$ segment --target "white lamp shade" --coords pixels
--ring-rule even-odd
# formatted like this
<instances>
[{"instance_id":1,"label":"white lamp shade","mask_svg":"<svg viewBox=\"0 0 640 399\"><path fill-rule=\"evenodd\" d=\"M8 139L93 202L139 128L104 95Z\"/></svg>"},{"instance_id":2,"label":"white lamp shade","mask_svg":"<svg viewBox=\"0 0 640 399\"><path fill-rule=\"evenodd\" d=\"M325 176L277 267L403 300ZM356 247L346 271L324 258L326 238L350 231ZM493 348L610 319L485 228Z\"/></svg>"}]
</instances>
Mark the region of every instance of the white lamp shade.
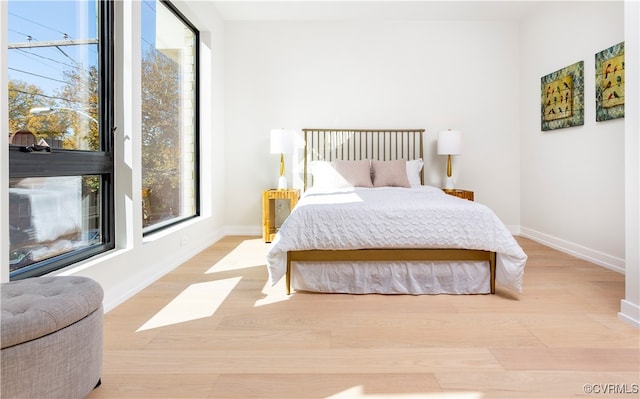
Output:
<instances>
[{"instance_id":1,"label":"white lamp shade","mask_svg":"<svg viewBox=\"0 0 640 399\"><path fill-rule=\"evenodd\" d=\"M461 132L456 130L447 130L445 131L441 131L438 136L437 151L438 155L457 155L461 154Z\"/></svg>"},{"instance_id":2,"label":"white lamp shade","mask_svg":"<svg viewBox=\"0 0 640 399\"><path fill-rule=\"evenodd\" d=\"M270 153L275 154L288 154L292 152L293 148L293 138L290 131L283 129L272 129L270 133Z\"/></svg>"}]
</instances>

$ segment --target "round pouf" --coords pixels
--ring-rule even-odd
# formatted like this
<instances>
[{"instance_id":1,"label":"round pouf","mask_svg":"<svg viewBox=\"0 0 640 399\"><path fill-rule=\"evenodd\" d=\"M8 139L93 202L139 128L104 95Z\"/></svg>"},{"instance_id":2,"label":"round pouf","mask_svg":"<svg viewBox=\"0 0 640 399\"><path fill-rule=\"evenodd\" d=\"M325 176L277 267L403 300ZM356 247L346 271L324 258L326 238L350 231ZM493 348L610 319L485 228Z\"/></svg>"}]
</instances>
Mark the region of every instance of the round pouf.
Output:
<instances>
[{"instance_id":1,"label":"round pouf","mask_svg":"<svg viewBox=\"0 0 640 399\"><path fill-rule=\"evenodd\" d=\"M2 312L0 322L1 361L0 390L3 398L84 398L99 384L102 367L103 313L102 301L104 293L100 285L90 278L77 276L45 276L4 283L0 286Z\"/></svg>"}]
</instances>

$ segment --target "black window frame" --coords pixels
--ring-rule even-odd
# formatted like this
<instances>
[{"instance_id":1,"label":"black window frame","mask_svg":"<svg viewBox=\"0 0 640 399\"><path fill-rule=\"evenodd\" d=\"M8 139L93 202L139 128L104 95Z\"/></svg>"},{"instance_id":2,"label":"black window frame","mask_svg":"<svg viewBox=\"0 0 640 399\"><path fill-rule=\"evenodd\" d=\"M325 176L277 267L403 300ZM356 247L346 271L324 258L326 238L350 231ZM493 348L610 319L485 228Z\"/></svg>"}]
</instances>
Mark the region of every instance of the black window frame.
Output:
<instances>
[{"instance_id":1,"label":"black window frame","mask_svg":"<svg viewBox=\"0 0 640 399\"><path fill-rule=\"evenodd\" d=\"M45 154L22 151L20 146L9 145L9 178L76 176L101 175L101 225L102 243L58 255L19 269L10 273L10 280L16 280L43 275L115 248L115 237L114 136L115 128L114 68L114 3L110 0L97 0L98 4L99 70L100 82L99 89L99 114L98 120L100 136L100 149L96 151L53 149Z\"/></svg>"},{"instance_id":2,"label":"black window frame","mask_svg":"<svg viewBox=\"0 0 640 399\"><path fill-rule=\"evenodd\" d=\"M151 226L143 230L142 236L145 237L170 228L200 216L200 117L200 32L186 17L183 13L168 0L160 0L160 3L165 6L183 23L194 33L194 73L195 77L194 98L194 180L194 195L195 201L194 208L194 214L189 216L175 218L166 222Z\"/></svg>"}]
</instances>

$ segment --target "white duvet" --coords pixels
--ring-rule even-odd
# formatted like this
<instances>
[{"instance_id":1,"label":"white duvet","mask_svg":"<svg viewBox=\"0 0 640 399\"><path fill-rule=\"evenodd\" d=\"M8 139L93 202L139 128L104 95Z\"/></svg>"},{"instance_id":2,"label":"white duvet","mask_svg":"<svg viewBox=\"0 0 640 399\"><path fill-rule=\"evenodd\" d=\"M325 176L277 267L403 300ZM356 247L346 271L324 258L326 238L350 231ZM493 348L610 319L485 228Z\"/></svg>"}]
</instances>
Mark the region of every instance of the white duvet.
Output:
<instances>
[{"instance_id":1,"label":"white duvet","mask_svg":"<svg viewBox=\"0 0 640 399\"><path fill-rule=\"evenodd\" d=\"M501 285L518 293L522 293L522 279L527 256L501 221L492 210L482 204L447 195L438 188L427 186L410 188L383 187L379 188L354 188L326 191L311 189L304 193L297 205L281 227L269 249L266 258L270 281L273 285L282 278L286 271L286 252L293 250L318 249L410 248L453 248L486 250L497 252L496 282Z\"/></svg>"}]
</instances>

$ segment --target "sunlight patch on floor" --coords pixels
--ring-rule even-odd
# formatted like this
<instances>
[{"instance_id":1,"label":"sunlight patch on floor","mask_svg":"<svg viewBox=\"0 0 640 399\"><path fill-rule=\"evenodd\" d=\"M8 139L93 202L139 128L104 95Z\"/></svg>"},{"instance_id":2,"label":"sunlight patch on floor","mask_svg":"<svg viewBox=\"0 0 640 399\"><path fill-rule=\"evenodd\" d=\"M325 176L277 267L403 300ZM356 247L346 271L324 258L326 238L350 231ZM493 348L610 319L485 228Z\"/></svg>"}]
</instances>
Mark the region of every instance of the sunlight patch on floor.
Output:
<instances>
[{"instance_id":1,"label":"sunlight patch on floor","mask_svg":"<svg viewBox=\"0 0 640 399\"><path fill-rule=\"evenodd\" d=\"M383 394L366 394L362 386L355 386L353 387L330 396L326 399L342 399L340 398L361 399L412 399L480 399L483 397L482 393L476 392L441 392L427 393L391 394L387 393Z\"/></svg>"},{"instance_id":2,"label":"sunlight patch on floor","mask_svg":"<svg viewBox=\"0 0 640 399\"><path fill-rule=\"evenodd\" d=\"M212 266L212 267L204 273L209 274L217 272L236 270L250 267L263 266L266 268L266 260L265 260L268 244L261 239L251 239L249 240L245 240L230 252L223 258Z\"/></svg>"},{"instance_id":3,"label":"sunlight patch on floor","mask_svg":"<svg viewBox=\"0 0 640 399\"><path fill-rule=\"evenodd\" d=\"M272 304L289 300L291 296L286 294L285 284L285 280L283 277L279 282L272 286L268 280L261 291L265 296L264 298L260 299L255 302L254 307L257 307Z\"/></svg>"},{"instance_id":4,"label":"sunlight patch on floor","mask_svg":"<svg viewBox=\"0 0 640 399\"><path fill-rule=\"evenodd\" d=\"M243 277L232 278L193 284L183 291L160 311L150 319L141 327L136 331L138 332L204 318L212 316Z\"/></svg>"}]
</instances>

